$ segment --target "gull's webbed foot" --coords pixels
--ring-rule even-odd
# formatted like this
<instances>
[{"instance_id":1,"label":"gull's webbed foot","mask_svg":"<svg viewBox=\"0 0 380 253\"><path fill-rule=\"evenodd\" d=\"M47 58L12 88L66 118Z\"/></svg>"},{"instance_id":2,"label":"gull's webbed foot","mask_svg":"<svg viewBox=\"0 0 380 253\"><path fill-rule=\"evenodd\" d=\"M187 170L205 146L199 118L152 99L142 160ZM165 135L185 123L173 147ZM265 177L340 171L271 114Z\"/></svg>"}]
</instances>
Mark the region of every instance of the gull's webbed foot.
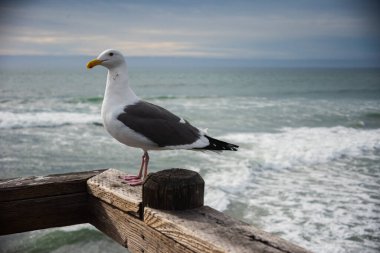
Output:
<instances>
[{"instance_id":1,"label":"gull's webbed foot","mask_svg":"<svg viewBox=\"0 0 380 253\"><path fill-rule=\"evenodd\" d=\"M128 175L124 176L119 176L120 179L125 180L121 182L125 184L127 184L131 186L135 186L142 185L144 180L140 177L142 176L136 175L137 176L131 175Z\"/></svg>"}]
</instances>

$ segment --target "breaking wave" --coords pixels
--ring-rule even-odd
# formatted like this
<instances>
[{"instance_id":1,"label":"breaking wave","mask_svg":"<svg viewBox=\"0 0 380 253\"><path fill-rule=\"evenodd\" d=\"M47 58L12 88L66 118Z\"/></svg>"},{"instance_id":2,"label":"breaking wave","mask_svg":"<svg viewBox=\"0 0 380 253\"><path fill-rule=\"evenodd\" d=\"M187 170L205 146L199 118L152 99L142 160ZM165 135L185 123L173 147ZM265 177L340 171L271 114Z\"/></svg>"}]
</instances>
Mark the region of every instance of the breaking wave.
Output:
<instances>
[{"instance_id":1,"label":"breaking wave","mask_svg":"<svg viewBox=\"0 0 380 253\"><path fill-rule=\"evenodd\" d=\"M241 145L240 155L253 159L260 163L263 167L282 168L287 168L297 166L310 166L325 163L343 158L371 156L375 151L380 150L380 129L357 129L338 126L329 128L322 127L318 128L308 128L304 127L298 128L283 128L279 133L241 133L225 135L222 138Z\"/></svg>"},{"instance_id":2,"label":"breaking wave","mask_svg":"<svg viewBox=\"0 0 380 253\"><path fill-rule=\"evenodd\" d=\"M337 126L336 127L306 128L284 128L275 133L236 133L218 137L241 146L239 152L225 153L221 156L207 155L207 171L204 176L207 185L205 200L207 204L221 211L238 212L247 221L317 252L346 252L345 248L354 245L359 248L364 245L369 249L378 248L378 242L371 239L378 227L379 183L377 179L379 175L380 129L359 129ZM311 240L317 233L321 237ZM363 252L376 252L369 250L363 250Z\"/></svg>"},{"instance_id":3,"label":"breaking wave","mask_svg":"<svg viewBox=\"0 0 380 253\"><path fill-rule=\"evenodd\" d=\"M34 112L22 113L4 112L0 112L0 128L19 128L42 127L57 127L67 125L81 124L100 123L100 116L97 114L75 113L73 112Z\"/></svg>"}]
</instances>

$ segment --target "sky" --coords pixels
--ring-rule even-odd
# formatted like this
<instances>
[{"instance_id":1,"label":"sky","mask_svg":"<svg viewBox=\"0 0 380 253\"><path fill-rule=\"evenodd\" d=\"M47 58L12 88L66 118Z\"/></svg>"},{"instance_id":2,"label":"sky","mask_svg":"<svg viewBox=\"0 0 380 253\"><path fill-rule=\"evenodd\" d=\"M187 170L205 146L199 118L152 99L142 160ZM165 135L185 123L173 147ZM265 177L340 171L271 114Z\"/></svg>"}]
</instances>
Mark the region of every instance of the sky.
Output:
<instances>
[{"instance_id":1,"label":"sky","mask_svg":"<svg viewBox=\"0 0 380 253\"><path fill-rule=\"evenodd\" d=\"M40 1L0 0L0 55L97 55L106 48L116 48L129 56L159 57L185 57L276 60L313 60L356 61L380 64L380 1L356 0L303 0L276 1L272 0L252 1L207 1L119 1L115 0L105 1L92 0L76 1L71 0L59 1Z\"/></svg>"}]
</instances>

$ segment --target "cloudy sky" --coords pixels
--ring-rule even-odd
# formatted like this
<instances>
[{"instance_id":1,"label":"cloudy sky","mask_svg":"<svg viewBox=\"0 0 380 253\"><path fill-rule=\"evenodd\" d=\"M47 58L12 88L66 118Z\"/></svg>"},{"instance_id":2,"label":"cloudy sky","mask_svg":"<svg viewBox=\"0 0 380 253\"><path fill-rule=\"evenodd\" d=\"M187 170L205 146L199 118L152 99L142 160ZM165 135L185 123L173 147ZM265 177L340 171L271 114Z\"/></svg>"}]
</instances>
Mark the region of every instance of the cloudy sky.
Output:
<instances>
[{"instance_id":1,"label":"cloudy sky","mask_svg":"<svg viewBox=\"0 0 380 253\"><path fill-rule=\"evenodd\" d=\"M117 48L131 56L183 56L217 58L258 59L300 60L316 59L374 61L379 61L380 57L379 1L320 0L266 1L138 1L76 1L72 0L58 1L4 1L0 2L0 55L95 55L107 48Z\"/></svg>"}]
</instances>

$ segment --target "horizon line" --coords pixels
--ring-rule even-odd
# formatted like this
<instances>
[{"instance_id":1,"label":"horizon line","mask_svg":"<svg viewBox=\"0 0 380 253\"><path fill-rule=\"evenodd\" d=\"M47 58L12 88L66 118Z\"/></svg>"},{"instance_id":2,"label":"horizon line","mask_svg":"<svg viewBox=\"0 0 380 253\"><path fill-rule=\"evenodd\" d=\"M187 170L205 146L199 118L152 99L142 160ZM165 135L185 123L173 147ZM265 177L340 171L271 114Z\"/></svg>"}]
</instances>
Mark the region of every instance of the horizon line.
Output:
<instances>
[{"instance_id":1,"label":"horizon line","mask_svg":"<svg viewBox=\"0 0 380 253\"><path fill-rule=\"evenodd\" d=\"M380 59L310 59L299 59L269 58L249 58L227 57L193 56L140 56L135 55L125 57L128 62L133 62L133 65L138 67L145 66L192 66L196 64L201 67L207 66L224 67L258 67L303 68L301 67L310 68L314 67L319 68L380 68ZM36 65L58 65L67 66L67 59L74 58L86 58L90 59L97 56L84 54L72 55L49 55L43 54L41 55L0 55L0 66L10 66L25 61L29 61L37 59ZM57 59L57 62L52 62L48 59Z\"/></svg>"}]
</instances>

